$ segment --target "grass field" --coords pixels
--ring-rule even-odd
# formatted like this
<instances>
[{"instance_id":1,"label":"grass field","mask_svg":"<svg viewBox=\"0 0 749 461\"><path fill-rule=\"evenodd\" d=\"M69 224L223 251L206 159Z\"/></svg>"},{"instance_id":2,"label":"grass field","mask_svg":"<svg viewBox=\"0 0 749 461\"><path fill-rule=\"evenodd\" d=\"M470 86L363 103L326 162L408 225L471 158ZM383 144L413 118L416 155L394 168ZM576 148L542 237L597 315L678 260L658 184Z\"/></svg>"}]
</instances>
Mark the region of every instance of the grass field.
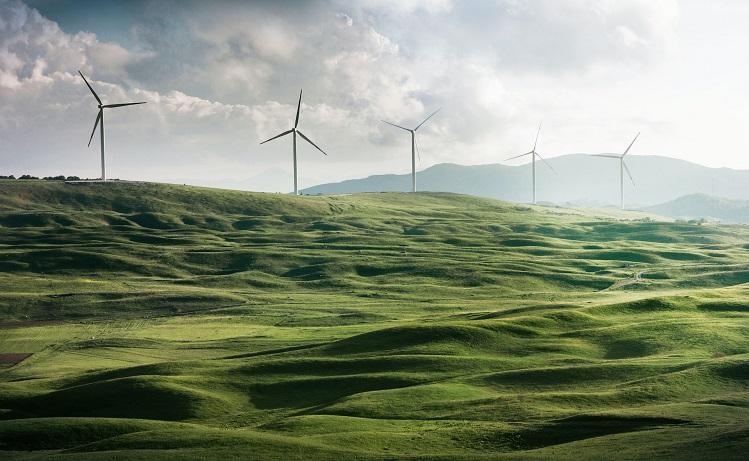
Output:
<instances>
[{"instance_id":1,"label":"grass field","mask_svg":"<svg viewBox=\"0 0 749 461\"><path fill-rule=\"evenodd\" d=\"M749 444L749 229L659 221L639 214L531 207L451 194L366 194L330 197L297 197L150 184L70 184L36 181L1 181L0 186L0 458L39 460L211 459L356 460L417 459L745 459Z\"/></svg>"}]
</instances>

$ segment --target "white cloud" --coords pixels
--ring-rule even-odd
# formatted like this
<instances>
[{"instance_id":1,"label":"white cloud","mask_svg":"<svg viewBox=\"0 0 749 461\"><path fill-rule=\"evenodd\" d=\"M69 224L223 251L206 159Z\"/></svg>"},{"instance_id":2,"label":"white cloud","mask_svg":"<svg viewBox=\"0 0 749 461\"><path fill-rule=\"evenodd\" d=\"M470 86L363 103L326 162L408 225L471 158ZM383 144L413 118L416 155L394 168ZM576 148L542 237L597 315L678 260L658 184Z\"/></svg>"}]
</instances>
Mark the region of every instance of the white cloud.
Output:
<instances>
[{"instance_id":1,"label":"white cloud","mask_svg":"<svg viewBox=\"0 0 749 461\"><path fill-rule=\"evenodd\" d=\"M45 74L73 69L80 69L90 74L95 68L97 76L121 82L126 75L126 67L147 57L147 53L135 53L127 50L115 43L99 42L93 33L80 32L73 35L62 32L57 24L41 16L38 11L29 8L19 1L10 0L0 4L0 85L6 88L17 88L23 80L40 78Z\"/></svg>"},{"instance_id":2,"label":"white cloud","mask_svg":"<svg viewBox=\"0 0 749 461\"><path fill-rule=\"evenodd\" d=\"M362 0L361 5L365 8L371 10L387 11L402 15L409 15L421 13L435 14L448 13L453 9L453 3L451 0Z\"/></svg>"}]
</instances>

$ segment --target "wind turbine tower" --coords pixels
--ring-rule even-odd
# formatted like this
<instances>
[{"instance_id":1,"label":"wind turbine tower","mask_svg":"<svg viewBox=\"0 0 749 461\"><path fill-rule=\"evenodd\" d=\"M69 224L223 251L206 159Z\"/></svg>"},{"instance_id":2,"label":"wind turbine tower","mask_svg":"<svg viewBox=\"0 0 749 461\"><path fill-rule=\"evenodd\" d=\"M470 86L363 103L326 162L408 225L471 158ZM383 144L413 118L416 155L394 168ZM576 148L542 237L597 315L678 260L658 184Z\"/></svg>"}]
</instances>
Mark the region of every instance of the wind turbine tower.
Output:
<instances>
[{"instance_id":1,"label":"wind turbine tower","mask_svg":"<svg viewBox=\"0 0 749 461\"><path fill-rule=\"evenodd\" d=\"M439 112L441 108L435 111L431 114L413 129L406 128L402 126L389 122L382 120L386 124L399 128L408 132L411 134L412 160L412 177L411 192L416 192L416 155L418 147L416 140L416 131L423 125L432 117Z\"/></svg>"},{"instance_id":2,"label":"wind turbine tower","mask_svg":"<svg viewBox=\"0 0 749 461\"><path fill-rule=\"evenodd\" d=\"M300 89L300 93L294 126L293 128L277 135L260 143L261 145L268 142L292 133L293 137L293 148L294 196L298 195L297 157L297 134L306 141L322 153L327 156L327 154L299 130L297 128L299 121L302 96L302 92Z\"/></svg>"},{"instance_id":3,"label":"wind turbine tower","mask_svg":"<svg viewBox=\"0 0 749 461\"><path fill-rule=\"evenodd\" d=\"M147 102L134 102L130 103L108 104L107 105L103 104L100 98L80 71L79 73L90 90L97 102L99 111L98 112L94 127L91 134L88 146L90 145L97 127L100 123L100 141L101 163L101 180L106 182L105 153L104 115L104 109L114 108L140 104L144 104Z\"/></svg>"},{"instance_id":4,"label":"wind turbine tower","mask_svg":"<svg viewBox=\"0 0 749 461\"><path fill-rule=\"evenodd\" d=\"M524 157L530 155L532 159L532 203L536 205L536 156L542 161L555 173L557 173L546 160L542 158L540 154L536 150L539 136L541 128L541 124L539 124L536 137L534 143L532 150L526 153L522 154L512 157L506 159L505 161L519 158Z\"/></svg>"},{"instance_id":5,"label":"wind turbine tower","mask_svg":"<svg viewBox=\"0 0 749 461\"><path fill-rule=\"evenodd\" d=\"M621 155L611 154L591 154L594 156L608 158L618 159L620 164L620 208L624 210L624 172L626 172L630 179L634 187L635 184L633 178L626 164L625 160L625 156L627 155L640 134L639 131L626 149Z\"/></svg>"}]
</instances>

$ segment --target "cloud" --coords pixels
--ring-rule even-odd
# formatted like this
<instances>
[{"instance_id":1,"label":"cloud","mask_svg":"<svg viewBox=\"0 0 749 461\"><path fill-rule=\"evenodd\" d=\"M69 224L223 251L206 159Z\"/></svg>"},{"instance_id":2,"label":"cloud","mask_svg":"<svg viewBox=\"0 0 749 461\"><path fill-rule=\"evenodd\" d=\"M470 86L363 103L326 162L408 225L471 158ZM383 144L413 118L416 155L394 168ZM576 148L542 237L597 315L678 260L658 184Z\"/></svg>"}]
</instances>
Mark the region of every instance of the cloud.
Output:
<instances>
[{"instance_id":1,"label":"cloud","mask_svg":"<svg viewBox=\"0 0 749 461\"><path fill-rule=\"evenodd\" d=\"M81 32L72 35L64 33L57 24L45 18L36 10L29 8L19 1L10 0L0 3L0 85L6 88L17 88L26 80L33 81L53 72L78 69L91 74L96 68L96 76L120 82L126 78L126 67L146 58L149 54L132 52L115 43L100 42L93 33Z\"/></svg>"},{"instance_id":2,"label":"cloud","mask_svg":"<svg viewBox=\"0 0 749 461\"><path fill-rule=\"evenodd\" d=\"M562 2L551 0L527 1L505 0L500 2L503 13L497 17L497 21L488 38L491 43L498 44L496 48L500 62L514 68L559 72L582 71L605 64L617 67L647 64L663 56L668 50L673 40L678 18L678 6L675 1L663 1L631 0L627 1L605 0L573 0Z\"/></svg>"}]
</instances>

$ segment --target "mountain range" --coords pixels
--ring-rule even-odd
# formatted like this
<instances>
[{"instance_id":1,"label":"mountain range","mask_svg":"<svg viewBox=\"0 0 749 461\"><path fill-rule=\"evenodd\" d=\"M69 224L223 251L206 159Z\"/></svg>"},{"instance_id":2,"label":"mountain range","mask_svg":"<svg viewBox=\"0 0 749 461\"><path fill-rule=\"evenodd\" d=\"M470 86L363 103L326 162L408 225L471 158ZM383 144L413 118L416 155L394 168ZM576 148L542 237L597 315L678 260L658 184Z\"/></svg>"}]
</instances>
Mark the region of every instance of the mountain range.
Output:
<instances>
[{"instance_id":1,"label":"mountain range","mask_svg":"<svg viewBox=\"0 0 749 461\"><path fill-rule=\"evenodd\" d=\"M749 223L749 201L723 198L702 194L690 194L665 203L644 208L643 210L655 214L680 219L699 219L716 220L725 223Z\"/></svg>"},{"instance_id":2,"label":"mountain range","mask_svg":"<svg viewBox=\"0 0 749 461\"><path fill-rule=\"evenodd\" d=\"M672 201L685 195L704 194L738 200L749 200L749 170L737 170L726 168L712 168L686 161L668 157L651 155L627 156L627 163L634 178L634 184L625 176L625 206L629 208L643 208ZM542 163L536 163L538 202L547 202L561 205L590 206L600 207L619 204L619 166L617 160L587 156L583 154L573 154L547 159L553 170ZM490 164L469 166L445 163L435 165L417 172L417 190L452 192L519 202L529 202L531 197L531 165L510 166L501 164ZM406 191L410 190L410 174L387 174L314 186L303 190L303 194L337 194L362 192Z\"/></svg>"}]
</instances>

